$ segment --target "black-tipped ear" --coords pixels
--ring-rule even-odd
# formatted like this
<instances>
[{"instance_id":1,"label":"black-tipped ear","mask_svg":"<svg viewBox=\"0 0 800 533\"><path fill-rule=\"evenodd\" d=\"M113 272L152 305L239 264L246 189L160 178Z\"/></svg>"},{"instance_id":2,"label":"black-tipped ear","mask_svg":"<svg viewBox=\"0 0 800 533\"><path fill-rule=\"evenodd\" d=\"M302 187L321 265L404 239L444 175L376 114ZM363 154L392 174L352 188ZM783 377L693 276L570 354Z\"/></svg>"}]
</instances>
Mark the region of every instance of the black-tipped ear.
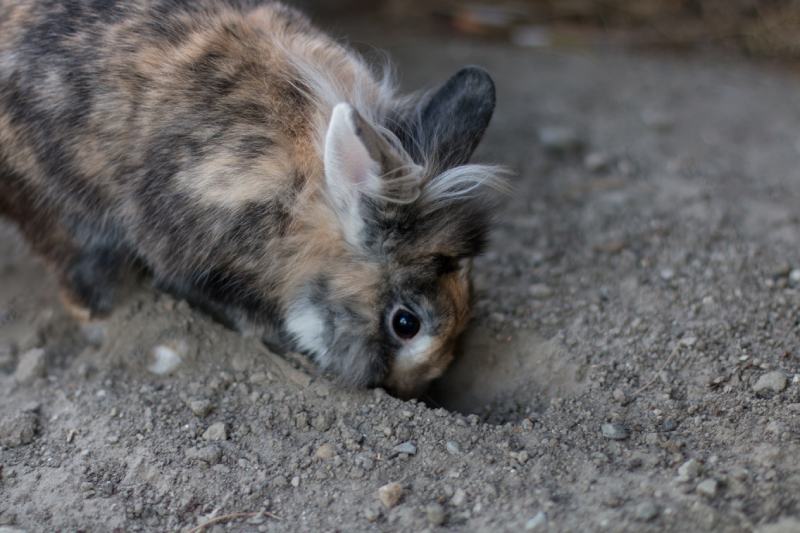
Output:
<instances>
[{"instance_id":1,"label":"black-tipped ear","mask_svg":"<svg viewBox=\"0 0 800 533\"><path fill-rule=\"evenodd\" d=\"M418 135L424 139L429 150L433 150L442 169L449 168L467 163L480 141L491 119L495 106L496 99L494 82L488 73L480 67L470 66L461 69L441 87L431 95L421 110Z\"/></svg>"}]
</instances>

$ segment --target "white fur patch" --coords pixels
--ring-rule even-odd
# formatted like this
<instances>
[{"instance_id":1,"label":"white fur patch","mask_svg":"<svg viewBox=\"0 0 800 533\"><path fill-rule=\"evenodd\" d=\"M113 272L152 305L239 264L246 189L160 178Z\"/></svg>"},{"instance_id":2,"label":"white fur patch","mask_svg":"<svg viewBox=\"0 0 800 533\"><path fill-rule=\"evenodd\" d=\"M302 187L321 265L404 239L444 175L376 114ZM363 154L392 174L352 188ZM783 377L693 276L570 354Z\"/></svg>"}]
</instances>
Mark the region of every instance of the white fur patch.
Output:
<instances>
[{"instance_id":1,"label":"white fur patch","mask_svg":"<svg viewBox=\"0 0 800 533\"><path fill-rule=\"evenodd\" d=\"M287 328L301 349L306 350L314 354L319 363L324 363L323 359L327 356L328 351L324 342L325 324L323 319L315 308L310 305L299 302L291 306L287 318Z\"/></svg>"},{"instance_id":2,"label":"white fur patch","mask_svg":"<svg viewBox=\"0 0 800 533\"><path fill-rule=\"evenodd\" d=\"M428 354L433 342L432 337L425 334L415 338L400 349L396 355L395 362L396 368L401 371L410 370L425 362L425 358Z\"/></svg>"}]
</instances>

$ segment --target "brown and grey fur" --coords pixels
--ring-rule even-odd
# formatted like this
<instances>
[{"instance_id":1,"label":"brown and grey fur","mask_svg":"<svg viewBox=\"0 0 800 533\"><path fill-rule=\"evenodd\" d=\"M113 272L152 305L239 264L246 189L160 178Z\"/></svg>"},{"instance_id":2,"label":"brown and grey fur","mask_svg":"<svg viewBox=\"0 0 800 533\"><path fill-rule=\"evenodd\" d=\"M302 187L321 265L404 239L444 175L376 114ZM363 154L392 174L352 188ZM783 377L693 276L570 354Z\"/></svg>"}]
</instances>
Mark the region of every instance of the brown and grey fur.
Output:
<instances>
[{"instance_id":1,"label":"brown and grey fur","mask_svg":"<svg viewBox=\"0 0 800 533\"><path fill-rule=\"evenodd\" d=\"M479 68L464 68L437 91L414 98L398 98L388 78L374 73L355 53L322 34L302 15L282 4L253 0L0 0L0 211L16 220L37 251L47 258L59 276L67 302L88 317L109 313L121 267L134 263L145 266L159 284L237 323L243 321L268 327L282 342L308 353L323 367L356 386L384 384L402 394L413 394L443 371L469 315L468 259L479 253L486 237L489 206L486 190L499 183L496 168L466 164L489 122L495 104L492 80ZM409 306L421 319L426 341L412 350L388 331L388 316L397 305ZM368 169L362 180L338 172Z\"/></svg>"}]
</instances>

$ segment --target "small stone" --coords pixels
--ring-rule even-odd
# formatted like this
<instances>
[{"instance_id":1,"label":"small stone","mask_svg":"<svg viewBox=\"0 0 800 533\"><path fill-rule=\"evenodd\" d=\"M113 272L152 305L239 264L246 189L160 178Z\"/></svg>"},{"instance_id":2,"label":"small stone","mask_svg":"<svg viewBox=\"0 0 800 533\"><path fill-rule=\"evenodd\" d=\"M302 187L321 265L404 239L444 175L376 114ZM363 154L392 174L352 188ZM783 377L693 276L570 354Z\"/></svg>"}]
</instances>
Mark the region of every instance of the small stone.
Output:
<instances>
[{"instance_id":1,"label":"small stone","mask_svg":"<svg viewBox=\"0 0 800 533\"><path fill-rule=\"evenodd\" d=\"M23 412L9 418L6 418L0 421L0 442L3 446L11 448L29 444L33 441L38 429L38 418L36 414L32 412Z\"/></svg>"},{"instance_id":2,"label":"small stone","mask_svg":"<svg viewBox=\"0 0 800 533\"><path fill-rule=\"evenodd\" d=\"M635 514L638 519L644 521L649 521L654 519L658 515L659 511L656 505L653 502L647 501L638 505L635 511Z\"/></svg>"},{"instance_id":3,"label":"small stone","mask_svg":"<svg viewBox=\"0 0 800 533\"><path fill-rule=\"evenodd\" d=\"M455 490L450 502L453 506L458 507L462 505L466 502L467 494L463 489L459 488Z\"/></svg>"},{"instance_id":4,"label":"small stone","mask_svg":"<svg viewBox=\"0 0 800 533\"><path fill-rule=\"evenodd\" d=\"M587 155L584 160L584 167L591 172L601 172L608 169L611 163L611 159L608 154L601 152L592 152Z\"/></svg>"},{"instance_id":5,"label":"small stone","mask_svg":"<svg viewBox=\"0 0 800 533\"><path fill-rule=\"evenodd\" d=\"M452 455L457 455L461 453L461 451L460 447L457 442L453 441L447 441L445 446L448 453Z\"/></svg>"},{"instance_id":6,"label":"small stone","mask_svg":"<svg viewBox=\"0 0 800 533\"><path fill-rule=\"evenodd\" d=\"M443 506L437 503L429 505L426 509L426 516L429 523L434 526L439 526L445 523L446 517L446 512Z\"/></svg>"},{"instance_id":7,"label":"small stone","mask_svg":"<svg viewBox=\"0 0 800 533\"><path fill-rule=\"evenodd\" d=\"M800 269L792 269L789 274L789 279L791 283L796 284L800 283Z\"/></svg>"},{"instance_id":8,"label":"small stone","mask_svg":"<svg viewBox=\"0 0 800 533\"><path fill-rule=\"evenodd\" d=\"M624 403L626 400L626 395L624 391L621 389L617 388L613 391L612 395L615 401L619 403Z\"/></svg>"},{"instance_id":9,"label":"small stone","mask_svg":"<svg viewBox=\"0 0 800 533\"><path fill-rule=\"evenodd\" d=\"M312 427L316 430L320 432L324 432L328 430L332 425L332 417L322 414L318 414L312 421Z\"/></svg>"},{"instance_id":10,"label":"small stone","mask_svg":"<svg viewBox=\"0 0 800 533\"><path fill-rule=\"evenodd\" d=\"M771 371L762 375L752 387L755 392L760 395L781 392L787 388L788 384L788 379L784 373L780 371Z\"/></svg>"},{"instance_id":11,"label":"small stone","mask_svg":"<svg viewBox=\"0 0 800 533\"><path fill-rule=\"evenodd\" d=\"M32 381L45 375L45 351L40 348L35 348L25 352L20 356L14 376L16 381L23 384L31 383Z\"/></svg>"},{"instance_id":12,"label":"small stone","mask_svg":"<svg viewBox=\"0 0 800 533\"><path fill-rule=\"evenodd\" d=\"M624 440L629 437L629 433L627 429L623 425L615 423L606 423L601 426L601 430L604 437L613 440Z\"/></svg>"},{"instance_id":13,"label":"small stone","mask_svg":"<svg viewBox=\"0 0 800 533\"><path fill-rule=\"evenodd\" d=\"M670 432L675 430L676 428L677 430L678 425L676 421L672 419L667 419L663 421L662 426L662 430L666 432Z\"/></svg>"},{"instance_id":14,"label":"small stone","mask_svg":"<svg viewBox=\"0 0 800 533\"><path fill-rule=\"evenodd\" d=\"M645 110L642 114L642 119L645 125L654 129L663 131L671 129L674 123L673 119L667 112L651 109L649 110Z\"/></svg>"},{"instance_id":15,"label":"small stone","mask_svg":"<svg viewBox=\"0 0 800 533\"><path fill-rule=\"evenodd\" d=\"M683 482L687 482L692 480L699 476L702 471L702 466L700 462L695 459L690 459L678 468L678 481Z\"/></svg>"},{"instance_id":16,"label":"small stone","mask_svg":"<svg viewBox=\"0 0 800 533\"><path fill-rule=\"evenodd\" d=\"M546 526L547 522L547 515L542 511L541 511L526 522L524 527L526 531L535 531L542 530Z\"/></svg>"},{"instance_id":17,"label":"small stone","mask_svg":"<svg viewBox=\"0 0 800 533\"><path fill-rule=\"evenodd\" d=\"M377 492L377 496L381 503L388 509L395 507L399 502L403 495L403 488L399 483L393 482L380 487Z\"/></svg>"},{"instance_id":18,"label":"small stone","mask_svg":"<svg viewBox=\"0 0 800 533\"><path fill-rule=\"evenodd\" d=\"M368 522L372 523L377 521L380 517L381 513L380 509L374 506L370 506L364 509L364 516Z\"/></svg>"},{"instance_id":19,"label":"small stone","mask_svg":"<svg viewBox=\"0 0 800 533\"><path fill-rule=\"evenodd\" d=\"M548 126L540 129L538 133L539 140L544 149L549 152L558 155L563 155L571 153L578 153L582 151L584 147L584 143L575 130L569 127L563 126Z\"/></svg>"},{"instance_id":20,"label":"small stone","mask_svg":"<svg viewBox=\"0 0 800 533\"><path fill-rule=\"evenodd\" d=\"M528 287L528 292L531 297L535 299L545 299L551 296L553 292L551 288L547 284L537 283L532 285Z\"/></svg>"},{"instance_id":21,"label":"small stone","mask_svg":"<svg viewBox=\"0 0 800 533\"><path fill-rule=\"evenodd\" d=\"M417 454L417 448L412 442L408 441L395 446L392 450L395 454L404 454L412 456Z\"/></svg>"},{"instance_id":22,"label":"small stone","mask_svg":"<svg viewBox=\"0 0 800 533\"><path fill-rule=\"evenodd\" d=\"M674 278L675 274L674 270L667 268L660 270L660 276L664 281L668 281Z\"/></svg>"},{"instance_id":23,"label":"small stone","mask_svg":"<svg viewBox=\"0 0 800 533\"><path fill-rule=\"evenodd\" d=\"M528 460L529 458L529 454L525 450L518 452L512 452L509 454L510 456L521 464L525 464Z\"/></svg>"},{"instance_id":24,"label":"small stone","mask_svg":"<svg viewBox=\"0 0 800 533\"><path fill-rule=\"evenodd\" d=\"M222 441L227 440L227 432L225 424L221 422L211 424L203 434L203 438L208 441Z\"/></svg>"},{"instance_id":25,"label":"small stone","mask_svg":"<svg viewBox=\"0 0 800 533\"><path fill-rule=\"evenodd\" d=\"M315 453L315 457L322 460L327 460L332 459L335 455L335 450L333 446L328 443L324 443L317 449Z\"/></svg>"},{"instance_id":26,"label":"small stone","mask_svg":"<svg viewBox=\"0 0 800 533\"><path fill-rule=\"evenodd\" d=\"M190 401L188 405L190 409L196 416L201 417L205 417L210 413L212 409L212 405L210 401L206 399L196 399Z\"/></svg>"},{"instance_id":27,"label":"small stone","mask_svg":"<svg viewBox=\"0 0 800 533\"><path fill-rule=\"evenodd\" d=\"M800 519L794 518L784 518L770 524L762 526L755 530L755 533L797 533L800 529Z\"/></svg>"},{"instance_id":28,"label":"small stone","mask_svg":"<svg viewBox=\"0 0 800 533\"><path fill-rule=\"evenodd\" d=\"M709 478L699 483L696 489L697 493L701 495L706 497L711 498L715 497L718 491L718 482L714 479Z\"/></svg>"},{"instance_id":29,"label":"small stone","mask_svg":"<svg viewBox=\"0 0 800 533\"><path fill-rule=\"evenodd\" d=\"M290 482L291 486L295 488L299 487L300 483L301 480L299 476L293 476Z\"/></svg>"},{"instance_id":30,"label":"small stone","mask_svg":"<svg viewBox=\"0 0 800 533\"><path fill-rule=\"evenodd\" d=\"M167 345L158 345L154 347L151 353L151 362L147 368L151 373L158 375L167 375L175 371L181 363L181 353L186 351L184 343L177 343L175 347Z\"/></svg>"},{"instance_id":31,"label":"small stone","mask_svg":"<svg viewBox=\"0 0 800 533\"><path fill-rule=\"evenodd\" d=\"M220 462L222 455L221 449L216 445L209 445L204 447L192 448L187 449L185 453L186 458L190 460L200 461L214 466Z\"/></svg>"}]
</instances>

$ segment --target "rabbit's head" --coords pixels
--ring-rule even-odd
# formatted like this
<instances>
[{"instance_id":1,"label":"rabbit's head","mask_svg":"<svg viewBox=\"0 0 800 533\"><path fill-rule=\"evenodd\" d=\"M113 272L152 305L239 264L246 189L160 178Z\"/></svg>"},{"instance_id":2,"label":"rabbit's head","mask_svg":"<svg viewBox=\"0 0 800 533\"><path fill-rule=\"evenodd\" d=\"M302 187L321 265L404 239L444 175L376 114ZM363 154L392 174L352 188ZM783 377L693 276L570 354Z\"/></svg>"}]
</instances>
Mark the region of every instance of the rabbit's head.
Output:
<instances>
[{"instance_id":1,"label":"rabbit's head","mask_svg":"<svg viewBox=\"0 0 800 533\"><path fill-rule=\"evenodd\" d=\"M325 180L323 199L337 238L322 239L309 254L326 257L290 305L285 323L298 348L310 354L322 366L354 385L383 386L399 396L416 396L434 379L441 375L453 359L455 341L465 327L470 315L470 259L480 253L486 241L492 204L490 191L502 183L497 167L466 164L491 119L495 101L492 79L481 69L465 68L415 106L400 110L388 120L388 128L371 124L350 105L341 103L334 108L325 139L324 158ZM340 247L327 241L341 240Z\"/></svg>"}]
</instances>

